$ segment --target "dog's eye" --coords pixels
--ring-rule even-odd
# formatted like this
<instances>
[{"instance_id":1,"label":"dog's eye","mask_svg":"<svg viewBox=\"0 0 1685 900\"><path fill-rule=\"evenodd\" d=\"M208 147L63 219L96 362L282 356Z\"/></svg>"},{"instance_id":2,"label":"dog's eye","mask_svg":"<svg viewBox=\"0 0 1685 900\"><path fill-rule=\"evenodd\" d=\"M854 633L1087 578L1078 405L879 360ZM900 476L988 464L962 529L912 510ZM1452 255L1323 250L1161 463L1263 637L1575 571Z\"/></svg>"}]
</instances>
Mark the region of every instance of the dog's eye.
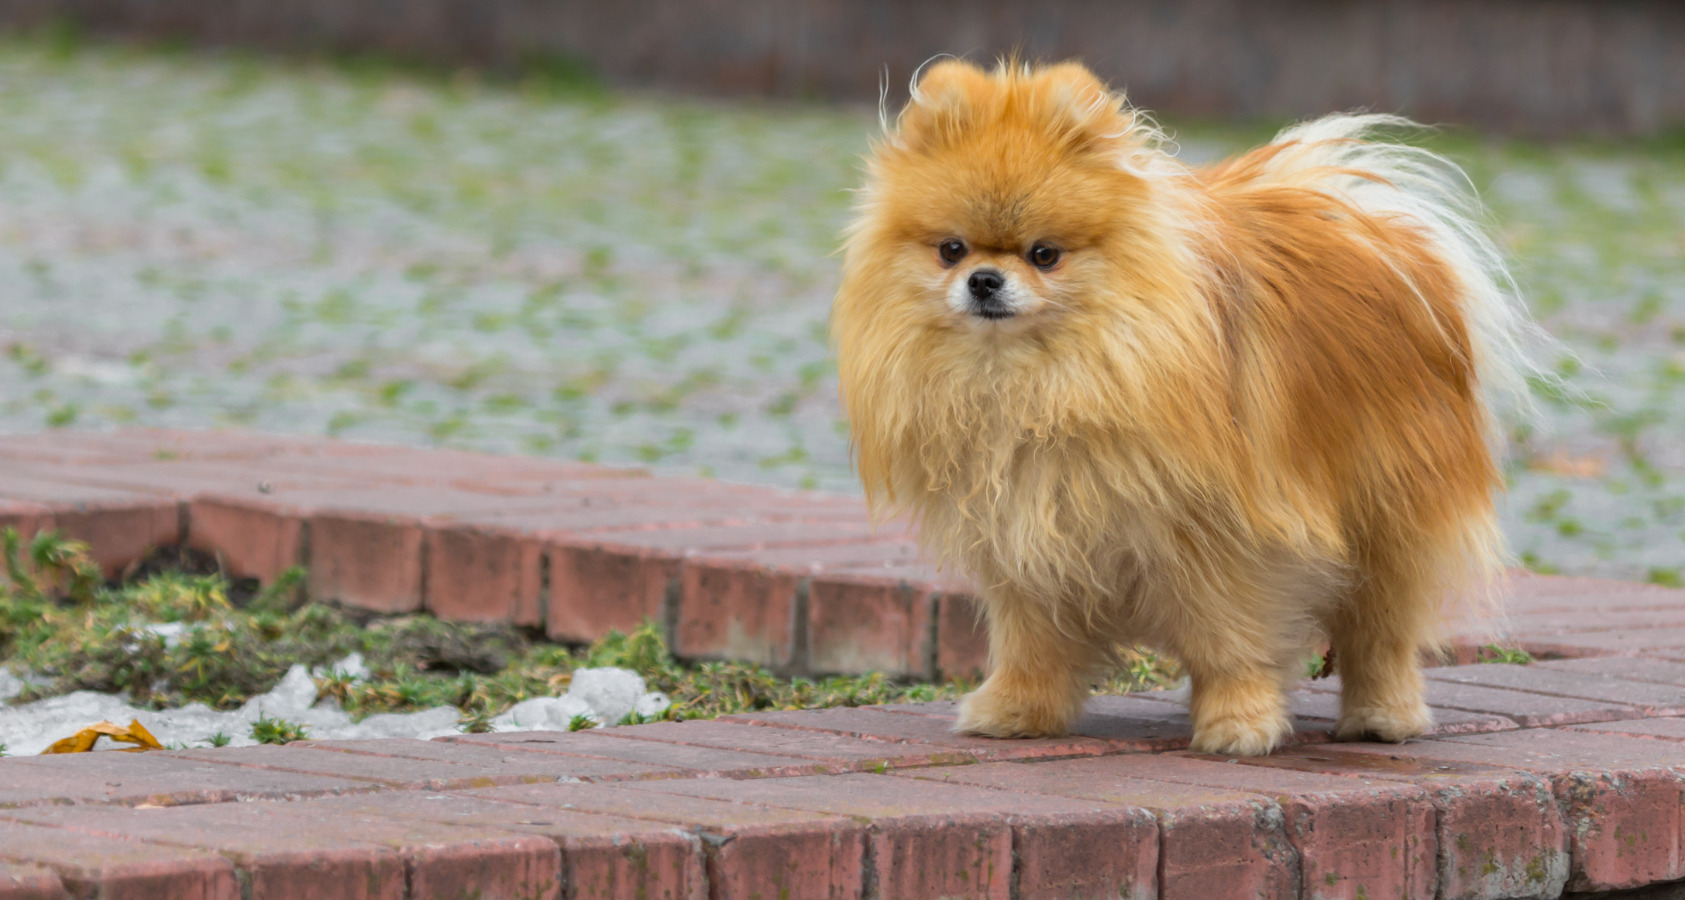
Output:
<instances>
[{"instance_id":1,"label":"dog's eye","mask_svg":"<svg viewBox=\"0 0 1685 900\"><path fill-rule=\"evenodd\" d=\"M958 262L967 255L968 249L964 243L957 239L950 239L938 244L938 250L941 260L950 265Z\"/></svg>"},{"instance_id":2,"label":"dog's eye","mask_svg":"<svg viewBox=\"0 0 1685 900\"><path fill-rule=\"evenodd\" d=\"M1046 243L1038 243L1033 246L1028 255L1029 260L1037 267L1045 270L1054 266L1060 260L1061 252L1058 248Z\"/></svg>"}]
</instances>

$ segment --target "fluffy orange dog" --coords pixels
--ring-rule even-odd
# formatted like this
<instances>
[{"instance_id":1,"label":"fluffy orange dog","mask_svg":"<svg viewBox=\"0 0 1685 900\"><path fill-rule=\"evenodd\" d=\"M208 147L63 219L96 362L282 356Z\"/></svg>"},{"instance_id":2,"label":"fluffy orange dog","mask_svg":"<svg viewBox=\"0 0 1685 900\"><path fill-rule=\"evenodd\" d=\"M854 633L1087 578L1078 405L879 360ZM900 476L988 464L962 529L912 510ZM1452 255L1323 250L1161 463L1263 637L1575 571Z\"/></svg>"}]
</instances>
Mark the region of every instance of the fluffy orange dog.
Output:
<instances>
[{"instance_id":1,"label":"fluffy orange dog","mask_svg":"<svg viewBox=\"0 0 1685 900\"><path fill-rule=\"evenodd\" d=\"M1403 740L1429 729L1418 656L1437 639L1452 602L1488 597L1503 553L1494 513L1497 396L1525 397L1527 319L1493 248L1474 222L1475 203L1455 166L1419 148L1368 139L1376 127L1410 124L1387 116L1333 116L1295 127L1256 151L1205 169L1187 167L1165 152L1157 130L1080 65L980 67L950 60L931 67L871 158L832 316L843 393L861 478L879 512L911 512L930 551L972 576L986 602L992 673L960 708L960 730L999 737L1061 734L1080 712L1093 675L1120 642L1141 642L1173 653L1190 673L1195 749L1232 754L1268 753L1291 730L1282 692L1317 642L1331 640L1343 679L1338 737Z\"/></svg>"}]
</instances>

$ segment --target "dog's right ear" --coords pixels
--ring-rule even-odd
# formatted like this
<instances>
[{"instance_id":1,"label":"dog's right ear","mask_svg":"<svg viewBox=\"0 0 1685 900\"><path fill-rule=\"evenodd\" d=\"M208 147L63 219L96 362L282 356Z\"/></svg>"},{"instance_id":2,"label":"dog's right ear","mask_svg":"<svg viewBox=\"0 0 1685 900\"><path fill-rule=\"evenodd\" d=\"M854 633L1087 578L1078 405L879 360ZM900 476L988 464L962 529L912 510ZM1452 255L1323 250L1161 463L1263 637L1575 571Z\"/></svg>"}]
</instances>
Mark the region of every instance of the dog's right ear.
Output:
<instances>
[{"instance_id":1,"label":"dog's right ear","mask_svg":"<svg viewBox=\"0 0 1685 900\"><path fill-rule=\"evenodd\" d=\"M955 58L946 58L922 68L911 86L911 98L899 116L896 137L899 143L911 149L931 146L957 133L969 118L976 98L989 87L989 75L973 63Z\"/></svg>"}]
</instances>

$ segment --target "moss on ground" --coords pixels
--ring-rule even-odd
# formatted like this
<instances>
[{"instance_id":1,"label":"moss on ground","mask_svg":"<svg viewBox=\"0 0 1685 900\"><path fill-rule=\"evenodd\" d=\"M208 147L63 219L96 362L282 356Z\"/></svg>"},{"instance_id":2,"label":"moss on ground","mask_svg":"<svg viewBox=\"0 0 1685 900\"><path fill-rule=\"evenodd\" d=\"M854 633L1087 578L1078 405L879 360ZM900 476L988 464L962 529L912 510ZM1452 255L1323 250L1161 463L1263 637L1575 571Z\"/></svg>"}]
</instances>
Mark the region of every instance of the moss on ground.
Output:
<instances>
[{"instance_id":1,"label":"moss on ground","mask_svg":"<svg viewBox=\"0 0 1685 900\"><path fill-rule=\"evenodd\" d=\"M875 674L818 678L783 677L759 665L730 662L683 663L674 659L654 622L626 634L613 632L584 648L550 643L509 627L441 621L427 614L369 619L330 605L301 599L299 571L255 592L215 574L193 574L166 567L125 584L105 585L81 546L52 534L39 535L25 547L9 529L3 535L6 576L0 583L0 664L37 677L19 702L81 690L127 693L137 706L168 708L196 701L229 710L274 687L292 664L326 668L354 651L363 655L371 677L359 680L334 670L317 679L320 696L335 698L352 716L456 706L468 730L484 730L492 718L520 700L564 693L576 668L617 665L637 672L674 701L665 717L691 720L741 712L925 701L957 697L972 686L968 682L915 683ZM1171 665L1149 654L1127 653L1124 666L1096 690L1112 693L1162 686L1176 676Z\"/></svg>"}]
</instances>

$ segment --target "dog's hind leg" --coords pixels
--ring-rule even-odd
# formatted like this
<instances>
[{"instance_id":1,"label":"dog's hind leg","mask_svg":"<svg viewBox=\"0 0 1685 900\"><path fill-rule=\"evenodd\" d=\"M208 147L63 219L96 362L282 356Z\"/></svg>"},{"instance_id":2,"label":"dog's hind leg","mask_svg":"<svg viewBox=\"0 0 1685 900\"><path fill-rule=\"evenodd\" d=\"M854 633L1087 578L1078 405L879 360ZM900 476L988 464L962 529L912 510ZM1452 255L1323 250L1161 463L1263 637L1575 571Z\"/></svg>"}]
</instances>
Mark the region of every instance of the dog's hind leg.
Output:
<instances>
[{"instance_id":1,"label":"dog's hind leg","mask_svg":"<svg viewBox=\"0 0 1685 900\"><path fill-rule=\"evenodd\" d=\"M1377 739L1397 743L1421 734L1433 726L1432 714L1424 701L1420 654L1433 640L1436 621L1436 599L1429 584L1408 570L1385 569L1366 571L1348 600L1329 613L1327 623L1341 688L1341 713L1334 732L1337 740Z\"/></svg>"}]
</instances>

